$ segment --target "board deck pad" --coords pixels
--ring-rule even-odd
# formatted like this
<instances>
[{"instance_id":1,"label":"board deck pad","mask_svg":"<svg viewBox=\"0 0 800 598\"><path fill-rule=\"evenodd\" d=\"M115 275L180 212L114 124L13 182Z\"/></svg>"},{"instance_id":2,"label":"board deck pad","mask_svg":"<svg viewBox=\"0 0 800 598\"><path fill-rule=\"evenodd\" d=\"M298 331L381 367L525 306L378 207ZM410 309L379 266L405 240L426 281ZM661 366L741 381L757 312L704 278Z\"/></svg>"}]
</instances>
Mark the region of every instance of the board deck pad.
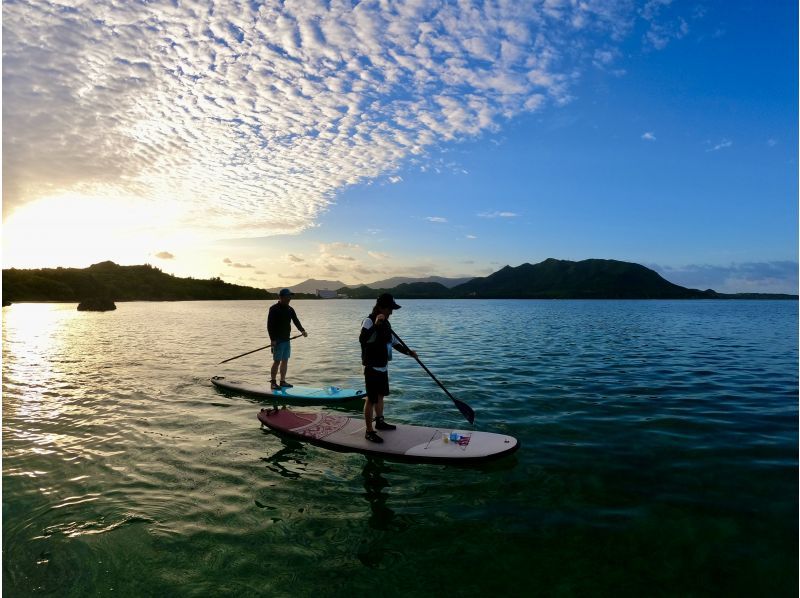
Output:
<instances>
[{"instance_id":1,"label":"board deck pad","mask_svg":"<svg viewBox=\"0 0 800 598\"><path fill-rule=\"evenodd\" d=\"M347 401L364 397L365 391L356 389L342 388L330 386L324 388L303 386L297 386L272 390L268 382L256 384L227 379L222 376L213 376L210 381L218 388L227 391L259 397L271 399L323 404Z\"/></svg>"},{"instance_id":2,"label":"board deck pad","mask_svg":"<svg viewBox=\"0 0 800 598\"><path fill-rule=\"evenodd\" d=\"M259 421L273 431L331 449L346 452L357 452L409 461L426 462L473 462L493 459L513 452L519 448L519 442L511 436L486 432L397 424L397 430L378 431L384 443L375 443L365 439L365 423L362 417L349 417L336 413L295 411L288 409L262 409L258 414Z\"/></svg>"}]
</instances>

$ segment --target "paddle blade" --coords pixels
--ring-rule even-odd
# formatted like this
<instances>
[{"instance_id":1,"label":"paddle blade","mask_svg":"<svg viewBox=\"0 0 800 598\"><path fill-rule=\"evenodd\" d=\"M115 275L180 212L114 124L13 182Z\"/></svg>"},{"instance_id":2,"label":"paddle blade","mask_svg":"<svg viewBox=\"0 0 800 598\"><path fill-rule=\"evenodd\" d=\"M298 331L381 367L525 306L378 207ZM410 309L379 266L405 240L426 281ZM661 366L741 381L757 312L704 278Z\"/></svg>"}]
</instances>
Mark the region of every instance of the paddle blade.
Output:
<instances>
[{"instance_id":1,"label":"paddle blade","mask_svg":"<svg viewBox=\"0 0 800 598\"><path fill-rule=\"evenodd\" d=\"M453 399L456 406L461 413L467 420L471 424L473 424L475 415L473 409L468 405L462 401L457 399Z\"/></svg>"}]
</instances>

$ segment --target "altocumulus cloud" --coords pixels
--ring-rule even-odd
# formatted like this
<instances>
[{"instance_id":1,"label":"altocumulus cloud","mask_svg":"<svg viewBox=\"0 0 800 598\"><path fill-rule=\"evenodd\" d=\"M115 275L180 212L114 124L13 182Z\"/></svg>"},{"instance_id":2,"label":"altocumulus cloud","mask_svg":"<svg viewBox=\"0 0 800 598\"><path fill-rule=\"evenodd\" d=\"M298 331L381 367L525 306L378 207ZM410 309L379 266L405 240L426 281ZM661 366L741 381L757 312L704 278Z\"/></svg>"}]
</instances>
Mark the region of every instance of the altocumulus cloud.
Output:
<instances>
[{"instance_id":1,"label":"altocumulus cloud","mask_svg":"<svg viewBox=\"0 0 800 598\"><path fill-rule=\"evenodd\" d=\"M608 63L617 55L615 48L642 15L629 0L570 2L530 2L499 0L483 3L424 0L388 2L244 2L235 1L63 2L7 0L3 6L4 197L7 208L56 193L112 193L170 205L184 225L244 235L297 232L310 226L340 188L395 171L407 158L422 157L434 144L472 137L495 129L515 115L570 101L570 87L584 66L595 61L598 48Z\"/></svg>"}]
</instances>

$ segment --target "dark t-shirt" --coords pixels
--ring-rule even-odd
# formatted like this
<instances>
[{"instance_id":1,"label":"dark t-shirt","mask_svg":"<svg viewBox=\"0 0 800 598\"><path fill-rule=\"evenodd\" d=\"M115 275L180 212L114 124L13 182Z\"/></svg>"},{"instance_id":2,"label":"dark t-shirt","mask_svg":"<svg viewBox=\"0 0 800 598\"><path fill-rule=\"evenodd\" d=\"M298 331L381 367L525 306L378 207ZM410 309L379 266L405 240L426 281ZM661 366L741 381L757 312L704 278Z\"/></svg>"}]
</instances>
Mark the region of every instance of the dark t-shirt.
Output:
<instances>
[{"instance_id":1,"label":"dark t-shirt","mask_svg":"<svg viewBox=\"0 0 800 598\"><path fill-rule=\"evenodd\" d=\"M301 332L305 332L297 316L295 311L291 306L277 303L269 308L267 323L267 329L271 341L284 341L289 339L291 328L290 324L293 322L296 328Z\"/></svg>"}]
</instances>

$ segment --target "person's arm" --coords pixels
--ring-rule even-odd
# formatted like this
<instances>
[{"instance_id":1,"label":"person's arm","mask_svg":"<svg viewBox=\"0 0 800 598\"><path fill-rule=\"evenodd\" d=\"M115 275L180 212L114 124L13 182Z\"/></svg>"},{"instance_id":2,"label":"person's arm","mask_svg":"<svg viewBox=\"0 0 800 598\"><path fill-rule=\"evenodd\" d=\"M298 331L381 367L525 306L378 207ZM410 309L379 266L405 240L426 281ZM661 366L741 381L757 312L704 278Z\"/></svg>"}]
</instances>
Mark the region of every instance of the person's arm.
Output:
<instances>
[{"instance_id":1,"label":"person's arm","mask_svg":"<svg viewBox=\"0 0 800 598\"><path fill-rule=\"evenodd\" d=\"M267 325L267 329L272 345L275 341L277 336L276 326L277 322L277 316L274 309L271 307L268 312Z\"/></svg>"},{"instance_id":2,"label":"person's arm","mask_svg":"<svg viewBox=\"0 0 800 598\"><path fill-rule=\"evenodd\" d=\"M392 347L401 353L415 358L417 357L417 353L411 349L407 349L392 332L391 339Z\"/></svg>"},{"instance_id":3,"label":"person's arm","mask_svg":"<svg viewBox=\"0 0 800 598\"><path fill-rule=\"evenodd\" d=\"M362 347L367 344L370 340L375 331L373 329L373 321L369 318L365 318L362 324L359 336L359 342Z\"/></svg>"},{"instance_id":4,"label":"person's arm","mask_svg":"<svg viewBox=\"0 0 800 598\"><path fill-rule=\"evenodd\" d=\"M290 307L290 313L292 321L297 329L305 336L307 336L307 333L301 324L294 309Z\"/></svg>"}]
</instances>

